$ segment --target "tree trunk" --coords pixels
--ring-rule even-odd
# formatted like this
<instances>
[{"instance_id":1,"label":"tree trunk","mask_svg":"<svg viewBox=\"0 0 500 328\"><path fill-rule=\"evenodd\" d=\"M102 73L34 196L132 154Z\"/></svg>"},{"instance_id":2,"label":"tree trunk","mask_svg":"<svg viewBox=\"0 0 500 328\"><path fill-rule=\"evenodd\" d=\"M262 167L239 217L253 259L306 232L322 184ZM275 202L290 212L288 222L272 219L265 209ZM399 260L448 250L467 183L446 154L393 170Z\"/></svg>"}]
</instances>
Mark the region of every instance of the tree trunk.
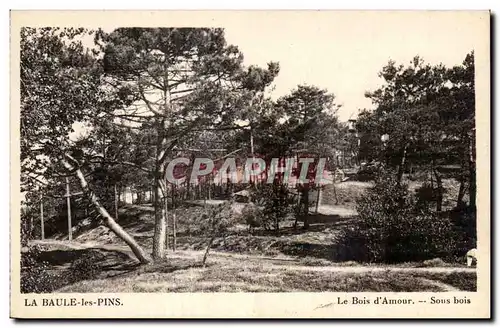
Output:
<instances>
[{"instance_id":1,"label":"tree trunk","mask_svg":"<svg viewBox=\"0 0 500 328\"><path fill-rule=\"evenodd\" d=\"M154 202L155 222L153 240L153 257L155 260L164 258L166 254L166 217L164 213L163 205L164 201L160 198L161 184L165 173L162 169L162 158L164 154L164 137L162 131L164 129L163 122L157 121L158 127L158 131L156 143L156 148L154 174L154 181L153 185L154 191ZM165 196L166 194L166 190L164 190Z\"/></svg>"},{"instance_id":2,"label":"tree trunk","mask_svg":"<svg viewBox=\"0 0 500 328\"><path fill-rule=\"evenodd\" d=\"M66 194L67 212L68 232L68 240L71 241L72 239L72 224L71 205L71 198L69 180L67 176L66 178Z\"/></svg>"},{"instance_id":3,"label":"tree trunk","mask_svg":"<svg viewBox=\"0 0 500 328\"><path fill-rule=\"evenodd\" d=\"M320 186L319 188L319 184L318 186L316 198L315 211L316 214L318 214L320 203L321 198L321 194L322 190Z\"/></svg>"},{"instance_id":4,"label":"tree trunk","mask_svg":"<svg viewBox=\"0 0 500 328\"><path fill-rule=\"evenodd\" d=\"M472 137L470 138L469 147L469 173L470 177L469 186L469 193L470 205L473 211L475 209L476 205L476 190L477 192L476 183L476 174L475 155L475 151L474 140L476 140Z\"/></svg>"},{"instance_id":5,"label":"tree trunk","mask_svg":"<svg viewBox=\"0 0 500 328\"><path fill-rule=\"evenodd\" d=\"M155 214L155 224L153 242L153 259L161 259L165 257L165 252L166 222L165 217L163 214L163 207L160 202L160 184L159 179L157 176L155 179L154 196L155 200L154 204Z\"/></svg>"},{"instance_id":6,"label":"tree trunk","mask_svg":"<svg viewBox=\"0 0 500 328\"><path fill-rule=\"evenodd\" d=\"M168 251L169 245L169 235L168 216L168 195L165 186L164 199L164 211L165 229L165 247Z\"/></svg>"},{"instance_id":7,"label":"tree trunk","mask_svg":"<svg viewBox=\"0 0 500 328\"><path fill-rule=\"evenodd\" d=\"M176 235L176 227L177 229L176 222L176 210L177 204L178 188L177 184L173 185L172 186L172 220L173 240L173 250L175 253L176 249L176 240L177 242Z\"/></svg>"},{"instance_id":8,"label":"tree trunk","mask_svg":"<svg viewBox=\"0 0 500 328\"><path fill-rule=\"evenodd\" d=\"M436 210L438 213L442 211L443 193L443 189L441 176L440 175L436 168L434 166L434 174L436 179L437 189L436 209Z\"/></svg>"},{"instance_id":9,"label":"tree trunk","mask_svg":"<svg viewBox=\"0 0 500 328\"><path fill-rule=\"evenodd\" d=\"M332 184L333 191L335 200L335 204L338 205L339 203L338 195L337 194L336 185L335 180Z\"/></svg>"},{"instance_id":10,"label":"tree trunk","mask_svg":"<svg viewBox=\"0 0 500 328\"><path fill-rule=\"evenodd\" d=\"M431 167L430 177L431 187L432 191L434 188L434 180L433 176L434 172L433 174L434 170L434 165L432 162Z\"/></svg>"},{"instance_id":11,"label":"tree trunk","mask_svg":"<svg viewBox=\"0 0 500 328\"><path fill-rule=\"evenodd\" d=\"M251 126L250 128L250 142L251 148L252 162L252 166L251 168L253 172L253 167L255 160L254 148L254 144L253 131ZM254 184L255 182L251 174L249 177L250 185Z\"/></svg>"},{"instance_id":12,"label":"tree trunk","mask_svg":"<svg viewBox=\"0 0 500 328\"><path fill-rule=\"evenodd\" d=\"M173 250L175 253L176 249L176 240L177 242L176 235L176 213L174 212L172 216L173 222Z\"/></svg>"},{"instance_id":13,"label":"tree trunk","mask_svg":"<svg viewBox=\"0 0 500 328\"><path fill-rule=\"evenodd\" d=\"M280 216L275 214L274 230L276 235L279 235L279 225L281 217ZM282 186L274 186L275 188L279 188L278 192L278 196L280 199L283 195L283 191ZM276 208L278 208L279 204L276 203L276 200L275 203ZM281 199L277 201L280 202L281 200ZM275 194L276 196L276 193Z\"/></svg>"},{"instance_id":14,"label":"tree trunk","mask_svg":"<svg viewBox=\"0 0 500 328\"><path fill-rule=\"evenodd\" d=\"M470 176L471 176L470 181L469 189L470 205L473 209L476 207L476 173L475 168L473 169L471 169Z\"/></svg>"},{"instance_id":15,"label":"tree trunk","mask_svg":"<svg viewBox=\"0 0 500 328\"><path fill-rule=\"evenodd\" d=\"M116 184L114 186L114 200L115 214L115 218L118 222L118 209L119 195Z\"/></svg>"},{"instance_id":16,"label":"tree trunk","mask_svg":"<svg viewBox=\"0 0 500 328\"><path fill-rule=\"evenodd\" d=\"M90 189L84 176L81 170L77 168L64 159L63 164L70 172L74 172L80 183L83 192L90 202L96 209L103 218L104 224L112 231L130 247L132 251L141 263L145 264L149 263L149 259L147 257L145 253L142 249L137 243L132 236L131 236L119 225L118 225L106 210L100 203L98 198L94 192Z\"/></svg>"},{"instance_id":17,"label":"tree trunk","mask_svg":"<svg viewBox=\"0 0 500 328\"><path fill-rule=\"evenodd\" d=\"M43 195L41 195L40 198L40 213L41 231L41 240L43 240L45 239L44 222L44 216L43 199Z\"/></svg>"},{"instance_id":18,"label":"tree trunk","mask_svg":"<svg viewBox=\"0 0 500 328\"><path fill-rule=\"evenodd\" d=\"M462 178L461 180L460 183L459 191L458 193L456 206L459 207L460 207L463 202L463 196L464 198L466 188L465 187L465 182Z\"/></svg>"},{"instance_id":19,"label":"tree trunk","mask_svg":"<svg viewBox=\"0 0 500 328\"><path fill-rule=\"evenodd\" d=\"M407 151L408 145L405 145L401 159L400 164L398 168L397 179L398 182L401 182L404 172L406 160Z\"/></svg>"},{"instance_id":20,"label":"tree trunk","mask_svg":"<svg viewBox=\"0 0 500 328\"><path fill-rule=\"evenodd\" d=\"M298 220L301 214L301 199L300 195L297 194L297 201L295 215L295 220L293 225L293 229L296 230L298 226Z\"/></svg>"},{"instance_id":21,"label":"tree trunk","mask_svg":"<svg viewBox=\"0 0 500 328\"><path fill-rule=\"evenodd\" d=\"M34 233L34 219L33 215L30 215L29 228L29 234L28 238L31 239L33 239Z\"/></svg>"},{"instance_id":22,"label":"tree trunk","mask_svg":"<svg viewBox=\"0 0 500 328\"><path fill-rule=\"evenodd\" d=\"M304 222L303 229L305 229L305 230L309 228L309 191L310 190L306 189L304 191L303 189L303 194L304 218Z\"/></svg>"},{"instance_id":23,"label":"tree trunk","mask_svg":"<svg viewBox=\"0 0 500 328\"><path fill-rule=\"evenodd\" d=\"M204 255L202 262L202 266L205 266L207 258L208 258L209 252L210 249L212 245L215 238L215 236L214 236L210 239L205 252Z\"/></svg>"}]
</instances>

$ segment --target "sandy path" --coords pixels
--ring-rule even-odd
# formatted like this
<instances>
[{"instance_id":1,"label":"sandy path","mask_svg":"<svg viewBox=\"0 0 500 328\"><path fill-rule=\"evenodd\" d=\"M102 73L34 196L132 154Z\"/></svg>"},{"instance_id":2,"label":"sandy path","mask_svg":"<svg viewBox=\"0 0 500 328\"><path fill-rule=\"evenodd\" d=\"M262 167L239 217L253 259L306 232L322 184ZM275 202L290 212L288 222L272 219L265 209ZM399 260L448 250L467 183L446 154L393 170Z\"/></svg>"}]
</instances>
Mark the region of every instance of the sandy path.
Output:
<instances>
[{"instance_id":1,"label":"sandy path","mask_svg":"<svg viewBox=\"0 0 500 328\"><path fill-rule=\"evenodd\" d=\"M240 260L243 262L253 261L254 262L269 262L268 266L278 269L281 267L290 270L324 272L353 273L392 272L402 272L441 273L466 272L475 272L476 268L466 267L408 267L386 266L342 266L333 264L329 266L312 266L302 265L300 261L296 258L288 257L269 257L239 254L211 251L209 257L224 260ZM47 245L59 245L75 249L96 248L126 253L130 257L134 259L133 254L127 246L101 245L91 243L81 244L83 243L53 240L41 240L31 242L34 244ZM175 258L189 258L198 259L202 257L204 251L188 251L184 250L168 254L168 257Z\"/></svg>"}]
</instances>

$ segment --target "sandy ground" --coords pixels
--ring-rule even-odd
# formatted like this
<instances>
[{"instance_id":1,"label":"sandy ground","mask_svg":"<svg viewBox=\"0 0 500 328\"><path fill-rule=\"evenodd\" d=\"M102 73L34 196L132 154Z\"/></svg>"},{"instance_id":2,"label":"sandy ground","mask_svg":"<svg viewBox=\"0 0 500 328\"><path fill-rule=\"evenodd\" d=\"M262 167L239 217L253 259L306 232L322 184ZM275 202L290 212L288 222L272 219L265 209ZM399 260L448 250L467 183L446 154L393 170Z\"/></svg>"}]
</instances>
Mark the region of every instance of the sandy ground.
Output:
<instances>
[{"instance_id":1,"label":"sandy ground","mask_svg":"<svg viewBox=\"0 0 500 328\"><path fill-rule=\"evenodd\" d=\"M476 269L472 267L404 267L385 265L378 266L370 265L365 266L361 265L349 266L343 266L333 264L328 266L312 266L302 265L298 258L283 256L271 257L210 251L210 257L221 261L228 260L232 261L236 260L258 262L263 262L271 266L285 266L289 269L294 270L325 272L350 272L354 273L373 272L415 272L438 273L465 272L474 272ZM30 243L33 245L43 245L57 247L61 246L72 249L100 248L105 250L121 252L127 254L133 262L136 258L127 246L101 245L92 242L80 243L72 241L46 240L37 240ZM183 250L168 254L169 258L195 259L203 257L204 251Z\"/></svg>"}]
</instances>

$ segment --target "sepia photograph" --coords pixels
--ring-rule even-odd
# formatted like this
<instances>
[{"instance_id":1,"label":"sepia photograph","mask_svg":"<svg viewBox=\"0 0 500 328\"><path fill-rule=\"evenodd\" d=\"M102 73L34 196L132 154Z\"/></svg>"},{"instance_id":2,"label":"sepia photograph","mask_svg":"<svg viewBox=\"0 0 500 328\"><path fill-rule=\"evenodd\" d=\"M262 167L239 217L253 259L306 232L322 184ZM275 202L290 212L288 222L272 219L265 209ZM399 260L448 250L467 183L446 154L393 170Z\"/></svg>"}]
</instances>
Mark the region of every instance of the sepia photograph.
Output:
<instances>
[{"instance_id":1,"label":"sepia photograph","mask_svg":"<svg viewBox=\"0 0 500 328\"><path fill-rule=\"evenodd\" d=\"M20 317L93 317L93 313L118 317L178 317L205 316L211 306L218 309L208 316L267 317L349 316L349 312L358 317L414 315L427 306L432 317L489 317L490 224L489 95L490 12L484 11L346 12L336 11L162 12L100 12L11 12L12 151L19 160L12 159L11 246L11 312ZM195 296L205 310L186 308ZM280 298L294 304L286 310L280 309ZM239 312L232 312L237 303L247 303ZM223 312L222 302L233 303Z\"/></svg>"}]
</instances>

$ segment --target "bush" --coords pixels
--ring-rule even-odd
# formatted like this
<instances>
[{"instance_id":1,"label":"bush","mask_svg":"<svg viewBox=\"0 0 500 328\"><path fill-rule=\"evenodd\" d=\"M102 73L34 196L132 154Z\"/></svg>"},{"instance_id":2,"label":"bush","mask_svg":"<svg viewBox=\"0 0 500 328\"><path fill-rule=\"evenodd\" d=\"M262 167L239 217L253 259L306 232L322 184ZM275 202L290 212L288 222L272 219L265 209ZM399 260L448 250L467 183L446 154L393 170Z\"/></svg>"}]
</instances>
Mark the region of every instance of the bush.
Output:
<instances>
[{"instance_id":1,"label":"bush","mask_svg":"<svg viewBox=\"0 0 500 328\"><path fill-rule=\"evenodd\" d=\"M383 262L390 263L414 261L419 261L438 257L447 259L455 253L456 243L461 237L448 217L441 217L434 213L417 205L415 198L410 193L407 185L398 182L390 175L385 175L377 180L376 185L359 198L357 208L359 215L360 222L358 226L344 231L341 240L341 254L345 257L341 260L358 260L370 262Z\"/></svg>"},{"instance_id":2,"label":"bush","mask_svg":"<svg viewBox=\"0 0 500 328\"><path fill-rule=\"evenodd\" d=\"M49 266L47 262L40 261L41 248L38 246L33 246L21 254L21 277L20 281L21 285L21 293L45 293L53 291L53 278L49 273Z\"/></svg>"},{"instance_id":3,"label":"bush","mask_svg":"<svg viewBox=\"0 0 500 328\"><path fill-rule=\"evenodd\" d=\"M420 206L426 207L430 206L431 203L436 202L437 198L437 188L431 186L431 184L427 182L424 182L422 186L416 189L416 193L417 203Z\"/></svg>"},{"instance_id":4,"label":"bush","mask_svg":"<svg viewBox=\"0 0 500 328\"><path fill-rule=\"evenodd\" d=\"M232 207L232 203L227 202L222 204L213 206L207 207L205 212L202 216L202 219L199 226L207 237L208 238L208 242L204 256L202 260L202 265L205 266L208 257L209 251L213 244L214 240L218 237L224 238L227 234L230 228L235 222L233 215Z\"/></svg>"},{"instance_id":5,"label":"bush","mask_svg":"<svg viewBox=\"0 0 500 328\"><path fill-rule=\"evenodd\" d=\"M21 235L20 233L21 241L21 246L27 246L29 240L33 239L33 232L31 229L29 222L29 218L25 215L21 215Z\"/></svg>"},{"instance_id":6,"label":"bush","mask_svg":"<svg viewBox=\"0 0 500 328\"><path fill-rule=\"evenodd\" d=\"M457 247L455 255L457 257L463 257L466 252L471 249L477 247L477 232L476 209L469 206L462 205L455 208L449 212L449 216L458 234L462 235L462 239L457 242Z\"/></svg>"},{"instance_id":7,"label":"bush","mask_svg":"<svg viewBox=\"0 0 500 328\"><path fill-rule=\"evenodd\" d=\"M364 165L357 171L355 176L355 180L360 181L371 181L375 180L380 173L381 171L381 164L377 162L376 163L372 163L365 165Z\"/></svg>"},{"instance_id":8,"label":"bush","mask_svg":"<svg viewBox=\"0 0 500 328\"><path fill-rule=\"evenodd\" d=\"M270 228L270 222L264 219L263 209L257 205L253 203L249 203L244 206L241 213L241 219L243 223L247 224L250 230L254 228L263 227L267 230L271 229Z\"/></svg>"},{"instance_id":9,"label":"bush","mask_svg":"<svg viewBox=\"0 0 500 328\"><path fill-rule=\"evenodd\" d=\"M177 220L178 218L177 224L181 223L185 228L185 232L191 236L210 237L214 235L221 236L227 233L230 227L234 226L236 220L233 214L231 202L223 202L225 203L214 205L209 205L197 207L191 207L188 209L179 209Z\"/></svg>"},{"instance_id":10,"label":"bush","mask_svg":"<svg viewBox=\"0 0 500 328\"><path fill-rule=\"evenodd\" d=\"M102 270L99 264L106 256L96 251L91 250L77 253L83 255L75 259L68 269L64 269L51 267L51 263L42 260L43 256L42 252L45 251L38 245L30 247L26 252L21 253L21 293L50 293L64 286L75 283L82 280L88 280L95 279Z\"/></svg>"},{"instance_id":11,"label":"bush","mask_svg":"<svg viewBox=\"0 0 500 328\"><path fill-rule=\"evenodd\" d=\"M260 220L258 219L256 223L260 222L267 230L271 227L277 232L279 231L280 225L283 220L294 218L297 213L296 203L292 194L286 185L278 183L272 184L264 184L254 191L253 197L255 200L255 204L261 208L253 212L254 215L260 215Z\"/></svg>"},{"instance_id":12,"label":"bush","mask_svg":"<svg viewBox=\"0 0 500 328\"><path fill-rule=\"evenodd\" d=\"M73 262L70 268L70 281L77 282L83 280L90 280L94 279L98 276L101 271L101 267L97 263L103 259L102 255L96 252L90 252L78 259Z\"/></svg>"}]
</instances>

